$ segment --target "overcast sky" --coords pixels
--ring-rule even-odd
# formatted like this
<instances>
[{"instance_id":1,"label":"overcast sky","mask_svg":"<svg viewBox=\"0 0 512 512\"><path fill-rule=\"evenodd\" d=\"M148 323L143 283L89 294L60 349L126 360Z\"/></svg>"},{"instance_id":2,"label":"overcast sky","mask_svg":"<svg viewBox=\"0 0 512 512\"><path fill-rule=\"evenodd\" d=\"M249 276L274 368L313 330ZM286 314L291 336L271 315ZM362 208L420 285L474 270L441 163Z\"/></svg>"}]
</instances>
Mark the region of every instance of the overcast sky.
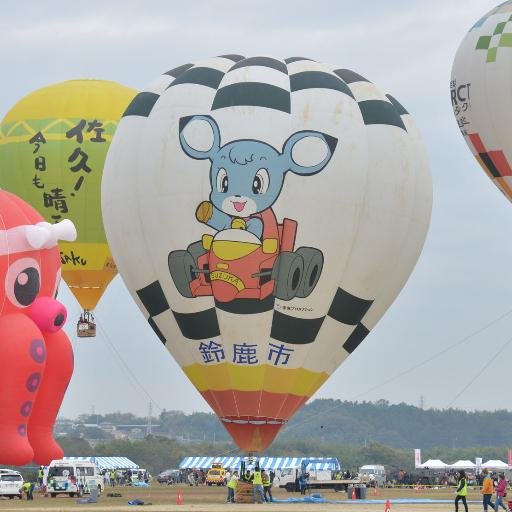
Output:
<instances>
[{"instance_id":1,"label":"overcast sky","mask_svg":"<svg viewBox=\"0 0 512 512\"><path fill-rule=\"evenodd\" d=\"M27 0L2 3L0 18L0 66L1 72L0 117L23 95L48 84L75 78L98 78L116 81L139 89L165 71L183 63L221 54L304 56L354 70L395 96L414 116L427 146L433 176L434 198L432 222L423 253L404 291L366 340L317 393L315 397L418 403L423 395L426 407L478 409L512 408L512 394L502 392L509 387L512 349L512 313L462 344L408 373L403 372L429 359L493 321L512 308L510 263L512 251L512 207L479 168L460 134L451 110L449 90L450 69L457 47L472 24L495 5L498 0L398 0L359 2L342 0L220 1L97 1L77 2ZM95 340L77 341L74 332L79 306L67 289L59 296L71 313L68 331L73 340L77 367L60 414L70 418L84 412L130 411L145 415L151 398L156 415L161 408L206 411L210 409L159 342L130 297L120 278L115 278L96 310L101 329Z\"/></svg>"}]
</instances>

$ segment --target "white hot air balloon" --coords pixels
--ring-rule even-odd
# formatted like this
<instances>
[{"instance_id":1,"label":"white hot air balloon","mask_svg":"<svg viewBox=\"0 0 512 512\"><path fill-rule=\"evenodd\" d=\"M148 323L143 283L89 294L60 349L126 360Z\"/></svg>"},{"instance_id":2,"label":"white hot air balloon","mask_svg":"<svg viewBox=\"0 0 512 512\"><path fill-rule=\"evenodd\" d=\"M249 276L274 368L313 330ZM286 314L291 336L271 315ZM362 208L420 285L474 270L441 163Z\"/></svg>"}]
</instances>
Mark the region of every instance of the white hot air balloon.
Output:
<instances>
[{"instance_id":1,"label":"white hot air balloon","mask_svg":"<svg viewBox=\"0 0 512 512\"><path fill-rule=\"evenodd\" d=\"M102 184L102 205L107 236L120 272L137 303L159 337L244 451L263 451L286 422L360 344L403 288L420 254L428 228L431 209L431 180L425 152L412 118L399 102L363 77L347 69L302 58L243 57L229 54L176 68L163 75L132 101L119 126L109 151Z\"/></svg>"}]
</instances>

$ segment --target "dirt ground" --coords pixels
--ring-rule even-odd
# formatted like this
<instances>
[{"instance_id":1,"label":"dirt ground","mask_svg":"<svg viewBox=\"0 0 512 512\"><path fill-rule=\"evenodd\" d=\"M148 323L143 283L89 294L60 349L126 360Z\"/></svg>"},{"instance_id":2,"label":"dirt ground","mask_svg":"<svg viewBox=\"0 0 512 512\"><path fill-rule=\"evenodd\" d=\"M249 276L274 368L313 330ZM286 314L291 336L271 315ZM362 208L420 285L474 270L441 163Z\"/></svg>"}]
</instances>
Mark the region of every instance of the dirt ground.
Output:
<instances>
[{"instance_id":1,"label":"dirt ground","mask_svg":"<svg viewBox=\"0 0 512 512\"><path fill-rule=\"evenodd\" d=\"M110 498L105 495L112 490L108 488L97 504L85 505L78 505L75 498L64 496L49 498L37 493L34 494L34 501L0 499L0 512L9 511L31 511L67 512L73 509L79 509L85 512L96 510L106 510L110 512L133 511L138 508L147 508L156 512L170 511L183 512L223 512L258 511L270 509L282 512L328 511L339 512L384 512L385 505L381 501L377 503L362 503L346 499L346 493L330 491L319 491L326 499L346 501L339 504L285 503L274 503L258 505L226 504L226 488L209 487L165 486L154 484L148 488L117 487L113 489L123 495L119 498ZM402 499L453 499L455 493L450 489L421 490L417 492L413 489L379 489L378 496L373 495L373 489L368 489L367 498L371 500ZM422 504L399 504L391 503L391 512L430 512L453 511L454 507L452 503ZM468 497L470 511L478 511L482 509L480 492L476 489L470 491ZM282 499L301 495L274 488L274 498ZM126 502L136 498L152 504L143 507L129 506ZM176 505L178 490L183 494L183 505Z\"/></svg>"}]
</instances>

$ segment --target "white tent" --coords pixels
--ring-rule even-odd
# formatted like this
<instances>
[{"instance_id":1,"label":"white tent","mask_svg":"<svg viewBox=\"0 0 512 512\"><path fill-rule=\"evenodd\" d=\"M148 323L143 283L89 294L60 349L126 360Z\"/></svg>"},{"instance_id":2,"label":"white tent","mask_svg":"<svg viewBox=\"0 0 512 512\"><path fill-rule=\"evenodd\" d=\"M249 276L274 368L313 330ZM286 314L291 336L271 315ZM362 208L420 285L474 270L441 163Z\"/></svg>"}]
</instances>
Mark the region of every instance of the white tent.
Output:
<instances>
[{"instance_id":1,"label":"white tent","mask_svg":"<svg viewBox=\"0 0 512 512\"><path fill-rule=\"evenodd\" d=\"M476 468L476 464L469 460L458 460L458 461L450 465L450 468L455 469L472 469Z\"/></svg>"},{"instance_id":2,"label":"white tent","mask_svg":"<svg viewBox=\"0 0 512 512\"><path fill-rule=\"evenodd\" d=\"M434 470L441 469L445 469L449 467L449 465L438 459L429 459L420 466L421 469L429 469Z\"/></svg>"},{"instance_id":3,"label":"white tent","mask_svg":"<svg viewBox=\"0 0 512 512\"><path fill-rule=\"evenodd\" d=\"M490 460L486 462L480 467L488 469L504 470L508 469L508 464L505 463L500 460Z\"/></svg>"}]
</instances>

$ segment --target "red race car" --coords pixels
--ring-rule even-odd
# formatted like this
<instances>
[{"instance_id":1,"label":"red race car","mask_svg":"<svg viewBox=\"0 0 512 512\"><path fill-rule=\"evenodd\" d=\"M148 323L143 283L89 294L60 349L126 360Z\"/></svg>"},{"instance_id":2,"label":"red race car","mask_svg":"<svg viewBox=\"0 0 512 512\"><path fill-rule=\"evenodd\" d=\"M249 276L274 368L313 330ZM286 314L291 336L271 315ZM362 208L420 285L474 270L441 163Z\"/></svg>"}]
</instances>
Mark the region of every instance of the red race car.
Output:
<instances>
[{"instance_id":1,"label":"red race car","mask_svg":"<svg viewBox=\"0 0 512 512\"><path fill-rule=\"evenodd\" d=\"M271 238L261 240L252 233L244 229L228 229L217 232L215 236L204 234L201 241L192 243L186 250L170 251L168 258L168 264L172 279L179 293L185 297L212 296L219 302L229 302L235 299L264 299L272 294L277 298L288 301L294 297L307 297L314 289L320 277L323 265L323 253L315 248L301 247L294 251L297 221L285 218L282 224L278 224L279 239Z\"/></svg>"}]
</instances>

